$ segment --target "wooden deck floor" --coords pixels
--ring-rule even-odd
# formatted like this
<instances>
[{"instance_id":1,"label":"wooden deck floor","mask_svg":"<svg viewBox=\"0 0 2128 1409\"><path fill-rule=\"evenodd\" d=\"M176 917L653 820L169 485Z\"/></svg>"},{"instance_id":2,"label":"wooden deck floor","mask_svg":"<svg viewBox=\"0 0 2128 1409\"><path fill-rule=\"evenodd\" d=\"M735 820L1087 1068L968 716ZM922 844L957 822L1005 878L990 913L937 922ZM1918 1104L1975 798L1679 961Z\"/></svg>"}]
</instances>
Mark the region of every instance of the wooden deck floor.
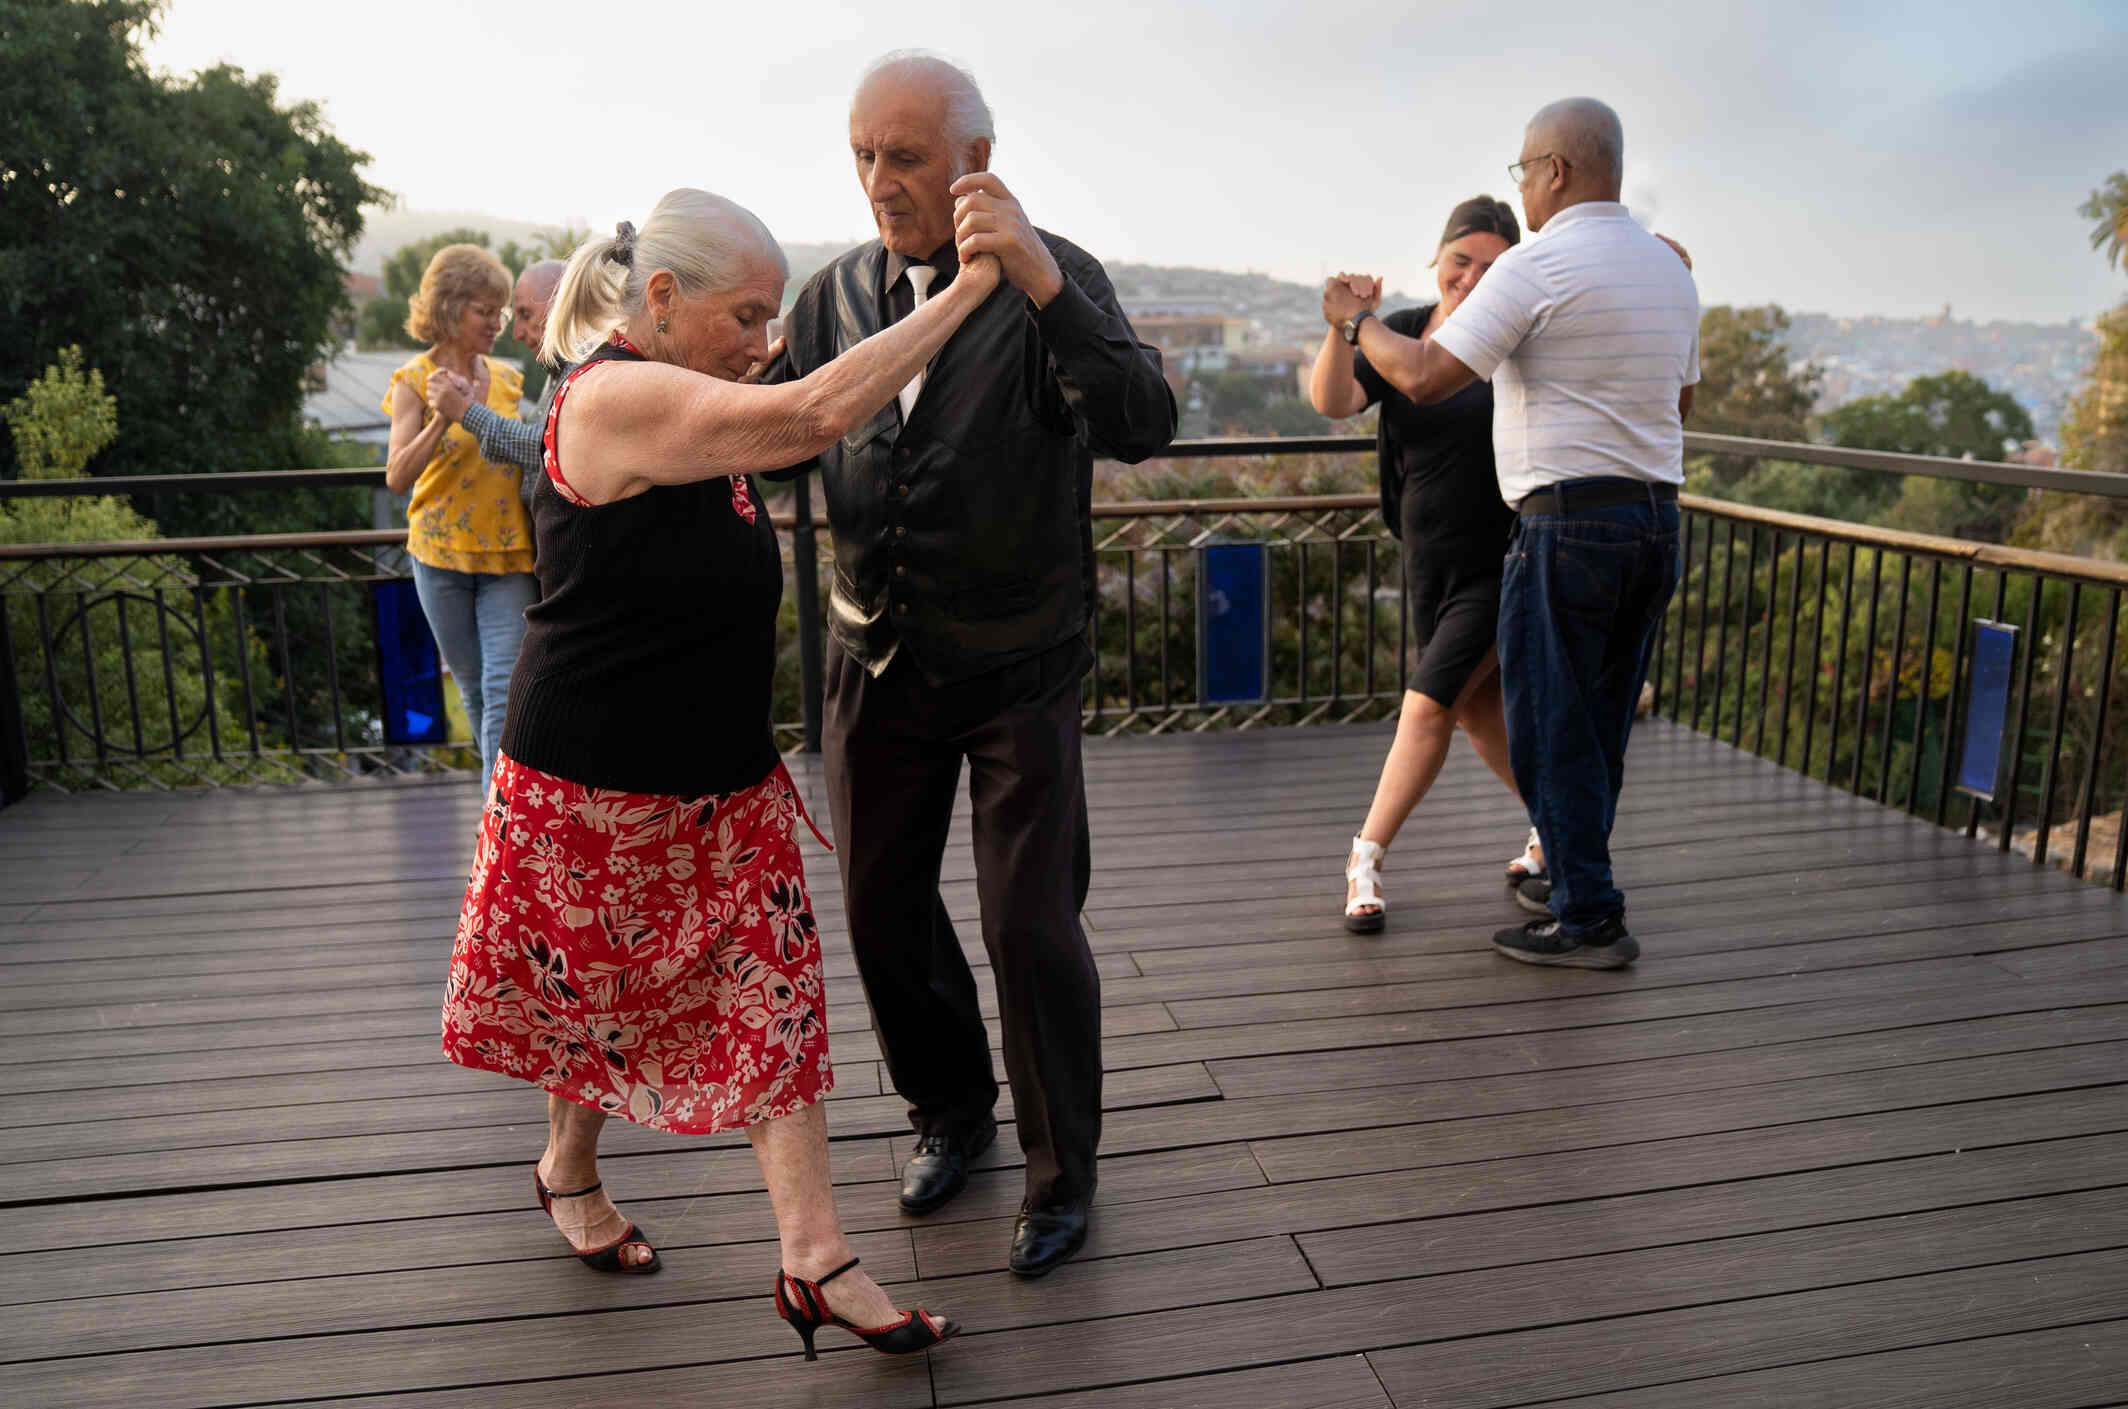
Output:
<instances>
[{"instance_id":1,"label":"wooden deck floor","mask_svg":"<svg viewBox=\"0 0 2128 1409\"><path fill-rule=\"evenodd\" d=\"M1019 1180L1010 1128L967 1195L928 1221L900 1216L892 1196L904 1118L881 1073L845 940L831 860L811 858L829 958L839 1088L829 1110L841 1209L867 1265L903 1299L951 1311L970 1334L925 1360L839 1349L806 1366L766 1298L776 1259L771 1217L745 1143L611 1128L605 1178L667 1258L656 1278L597 1277L571 1261L524 1187L544 1134L535 1092L440 1060L435 1015L475 814L467 784L34 800L0 814L0 1087L13 1252L0 1257L0 1398L22 1407L286 1404L461 1406L1013 1404L1055 1409L1293 1406L2088 1406L2128 1400L2128 915L2124 901L1655 722L1635 741L1617 851L1644 960L1622 975L1528 970L1488 952L1490 930L1517 918L1498 877L1522 827L1499 786L1460 750L1390 859L1388 933L1352 938L1337 923L1338 867L1388 737L1382 725L1091 745L1096 871L1088 923L1104 974L1109 1111L1097 1221L1084 1259L1033 1285L1001 1271ZM976 905L964 839L947 860L955 913Z\"/></svg>"}]
</instances>

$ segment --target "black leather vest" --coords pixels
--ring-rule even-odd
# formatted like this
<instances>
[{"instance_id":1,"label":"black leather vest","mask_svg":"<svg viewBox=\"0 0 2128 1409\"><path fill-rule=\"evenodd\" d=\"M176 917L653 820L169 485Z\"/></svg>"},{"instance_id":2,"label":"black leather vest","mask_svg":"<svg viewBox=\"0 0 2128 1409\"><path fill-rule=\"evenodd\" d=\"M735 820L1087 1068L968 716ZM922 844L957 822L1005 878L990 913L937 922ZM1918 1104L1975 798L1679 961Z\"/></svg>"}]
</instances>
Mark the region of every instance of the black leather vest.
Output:
<instances>
[{"instance_id":1,"label":"black leather vest","mask_svg":"<svg viewBox=\"0 0 2128 1409\"><path fill-rule=\"evenodd\" d=\"M1034 654L1085 631L1094 579L1090 523L1091 453L1064 399L1024 294L1002 284L937 354L906 425L896 400L817 458L834 543L834 579L828 622L836 641L858 662L873 667L899 645L933 684L967 678ZM876 242L849 253L813 277L785 321L790 375L808 374L880 329L885 252ZM1056 237L1044 236L1066 272L1092 258Z\"/></svg>"}]
</instances>

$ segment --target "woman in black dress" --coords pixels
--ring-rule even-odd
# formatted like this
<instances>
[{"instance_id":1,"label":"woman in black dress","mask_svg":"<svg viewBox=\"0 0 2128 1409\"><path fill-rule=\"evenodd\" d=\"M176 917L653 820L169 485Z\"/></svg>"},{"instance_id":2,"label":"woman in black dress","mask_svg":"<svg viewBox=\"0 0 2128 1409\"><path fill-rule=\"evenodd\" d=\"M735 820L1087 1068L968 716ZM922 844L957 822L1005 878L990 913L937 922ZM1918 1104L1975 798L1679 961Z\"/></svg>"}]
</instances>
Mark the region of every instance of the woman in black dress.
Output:
<instances>
[{"instance_id":1,"label":"woman in black dress","mask_svg":"<svg viewBox=\"0 0 2128 1409\"><path fill-rule=\"evenodd\" d=\"M1418 652L1396 732L1369 811L1347 862L1346 928L1359 933L1378 932L1385 924L1379 865L1387 846L1436 778L1458 724L1509 791L1519 797L1509 764L1494 640L1503 558L1515 515L1500 497L1492 452L1492 388L1481 380L1439 405L1419 406L1388 385L1356 350L1347 328L1332 326L1313 367L1310 391L1315 410L1336 420L1380 403L1378 430L1382 507L1389 529L1402 541L1405 589ZM1435 257L1439 302L1386 315L1384 326L1415 339L1433 331L1459 305L1500 255L1520 240L1519 224L1506 203L1482 195L1457 205L1446 226ZM1508 865L1510 880L1543 873L1534 829L1523 854Z\"/></svg>"}]
</instances>

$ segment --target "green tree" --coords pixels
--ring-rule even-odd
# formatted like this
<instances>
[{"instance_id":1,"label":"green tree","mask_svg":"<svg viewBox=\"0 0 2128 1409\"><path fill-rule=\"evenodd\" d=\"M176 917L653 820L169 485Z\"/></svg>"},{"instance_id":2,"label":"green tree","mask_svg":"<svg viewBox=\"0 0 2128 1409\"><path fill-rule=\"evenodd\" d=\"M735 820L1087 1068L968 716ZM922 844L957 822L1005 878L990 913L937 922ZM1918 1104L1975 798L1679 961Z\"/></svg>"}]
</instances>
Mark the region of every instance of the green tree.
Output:
<instances>
[{"instance_id":1,"label":"green tree","mask_svg":"<svg viewBox=\"0 0 2128 1409\"><path fill-rule=\"evenodd\" d=\"M2071 400L2061 428L2063 465L2070 468L2128 475L2128 302L2097 319L2099 347L2085 384ZM2119 500L2088 495L2048 496L2035 503L2018 526L2015 541L2022 545L2070 554L2128 560L2128 505Z\"/></svg>"},{"instance_id":2,"label":"green tree","mask_svg":"<svg viewBox=\"0 0 2128 1409\"><path fill-rule=\"evenodd\" d=\"M1698 432L1797 442L1808 440L1808 419L1818 395L1822 374L1815 365L1792 366L1785 338L1791 320L1780 306L1739 307L1718 305L1703 310L1700 338L1701 380L1696 389L1689 428ZM1687 487L1696 492L1797 512L1839 514L1855 488L1843 481L1834 486L1817 472L1798 465L1721 455L1698 458L1688 465Z\"/></svg>"},{"instance_id":3,"label":"green tree","mask_svg":"<svg viewBox=\"0 0 2128 1409\"><path fill-rule=\"evenodd\" d=\"M2110 265L2119 266L2128 250L2128 171L2116 171L2079 209L2079 214L2095 222L2090 236L2092 249L2100 252Z\"/></svg>"},{"instance_id":4,"label":"green tree","mask_svg":"<svg viewBox=\"0 0 2128 1409\"><path fill-rule=\"evenodd\" d=\"M1247 371L1229 370L1220 372L1210 378L1207 386L1206 403L1212 425L1226 433L1245 433L1263 411L1269 399L1261 381Z\"/></svg>"},{"instance_id":5,"label":"green tree","mask_svg":"<svg viewBox=\"0 0 2128 1409\"><path fill-rule=\"evenodd\" d=\"M1900 394L1859 398L1826 414L1822 424L1835 445L1900 453L2001 462L2009 445L2032 439L2035 433L2029 414L2010 396L1964 370L1914 378ZM2028 497L2023 488L1908 476L1899 479L1877 476L1884 485L1897 485L1895 498L1874 520L1890 527L1992 542L2004 541Z\"/></svg>"},{"instance_id":6,"label":"green tree","mask_svg":"<svg viewBox=\"0 0 2128 1409\"><path fill-rule=\"evenodd\" d=\"M1791 320L1779 305L1740 308L1720 304L1703 310L1700 338L1701 380L1695 393L1691 424L1696 431L1777 440L1801 441L1807 439L1807 423L1819 391L1822 373L1814 364L1793 368L1785 339Z\"/></svg>"},{"instance_id":7,"label":"green tree","mask_svg":"<svg viewBox=\"0 0 2128 1409\"><path fill-rule=\"evenodd\" d=\"M163 12L160 0L0 0L0 110L7 113L6 155L0 155L0 309L8 335L0 338L0 401L15 399L62 346L79 345L127 408L126 421L98 468L115 474L289 468L311 449L300 419L305 372L328 354L344 303L343 262L362 225L361 206L386 196L360 176L366 157L333 137L315 103L282 103L274 78L220 65L183 80L153 73L140 52ZM0 473L14 468L11 446Z\"/></svg>"}]
</instances>

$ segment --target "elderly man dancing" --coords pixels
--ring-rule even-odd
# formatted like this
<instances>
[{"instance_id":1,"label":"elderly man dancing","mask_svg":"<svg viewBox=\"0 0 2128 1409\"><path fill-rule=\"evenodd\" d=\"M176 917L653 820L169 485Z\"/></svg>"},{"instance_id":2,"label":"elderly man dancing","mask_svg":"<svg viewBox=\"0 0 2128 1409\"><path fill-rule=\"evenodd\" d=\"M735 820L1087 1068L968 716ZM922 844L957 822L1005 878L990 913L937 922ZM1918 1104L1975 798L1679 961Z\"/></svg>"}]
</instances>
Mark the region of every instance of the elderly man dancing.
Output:
<instances>
[{"instance_id":1,"label":"elderly man dancing","mask_svg":"<svg viewBox=\"0 0 2128 1409\"><path fill-rule=\"evenodd\" d=\"M1371 365L1415 402L1440 402L1480 376L1494 379L1496 465L1502 496L1520 515L1503 578L1497 635L1512 769L1539 833L1551 878L1523 881L1516 898L1545 917L1495 935L1495 950L1520 962L1587 968L1621 968L1639 955L1612 875L1609 849L1627 741L1656 626L1676 586L1679 568L1677 490L1682 481L1682 426L1698 379L1698 294L1680 251L1636 225L1620 202L1624 138L1615 112L1591 98L1550 104L1531 120L1511 175L1519 185L1531 239L1500 256L1484 280L1432 335L1401 337L1371 315L1380 282L1361 279L1326 294L1326 315L1343 320Z\"/></svg>"},{"instance_id":2,"label":"elderly man dancing","mask_svg":"<svg viewBox=\"0 0 2128 1409\"><path fill-rule=\"evenodd\" d=\"M950 1201L996 1133L996 1084L974 978L937 889L963 759L968 762L981 930L995 979L1026 1188L1007 1264L1027 1277L1049 1272L1083 1245L1095 1183L1102 1086L1098 977L1078 916L1091 874L1080 743L1080 683L1092 660L1085 636L1092 606L1091 452L1135 463L1170 443L1178 415L1156 351L1137 340L1098 260L1033 224L988 165L995 134L988 108L970 75L931 55L891 53L863 74L849 112L850 151L880 236L815 275L785 320L786 351L770 378L802 377L950 286L961 254L994 253L1007 279L892 404L816 459L835 545L824 737L829 793L853 943L890 1074L918 1136L901 1188L903 1209L926 1214Z\"/></svg>"}]
</instances>

